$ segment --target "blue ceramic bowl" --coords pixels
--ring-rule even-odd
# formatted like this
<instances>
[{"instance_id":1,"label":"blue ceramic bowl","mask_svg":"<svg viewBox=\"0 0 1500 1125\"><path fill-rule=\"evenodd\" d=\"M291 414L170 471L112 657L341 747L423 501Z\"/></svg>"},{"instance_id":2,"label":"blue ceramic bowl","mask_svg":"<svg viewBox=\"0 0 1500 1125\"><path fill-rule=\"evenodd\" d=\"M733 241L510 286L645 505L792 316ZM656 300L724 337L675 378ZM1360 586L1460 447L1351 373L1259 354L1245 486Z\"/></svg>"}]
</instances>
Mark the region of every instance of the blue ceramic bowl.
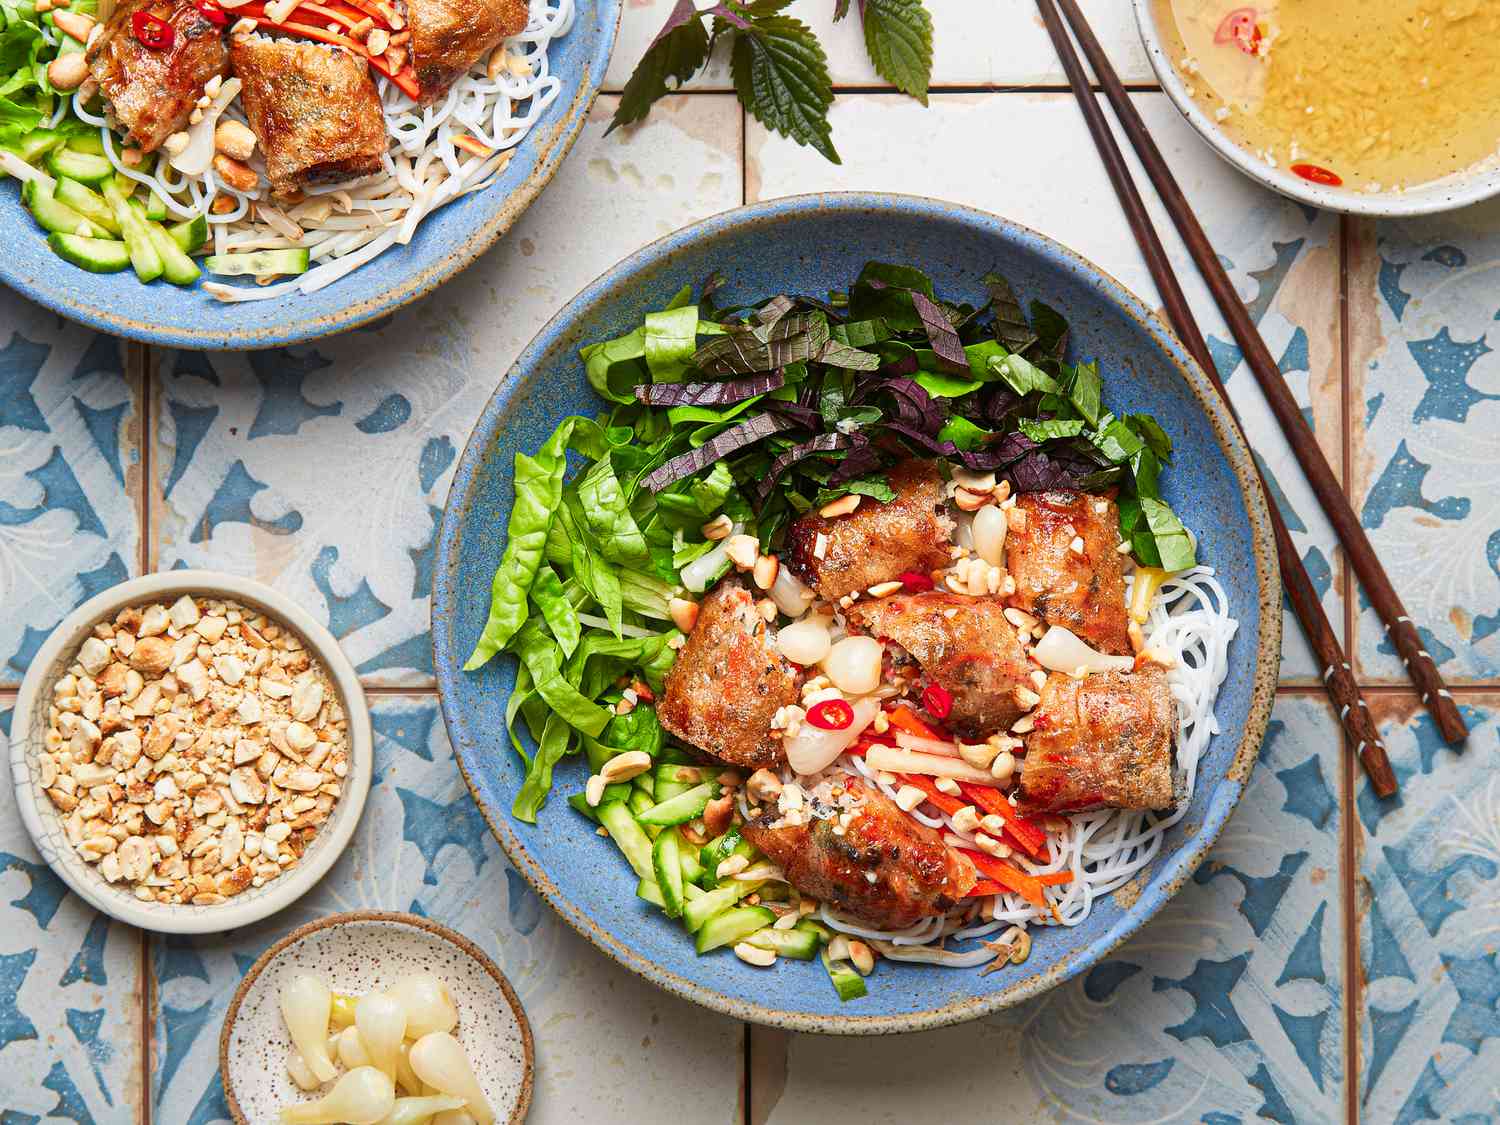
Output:
<instances>
[{"instance_id":1,"label":"blue ceramic bowl","mask_svg":"<svg viewBox=\"0 0 1500 1125\"><path fill-rule=\"evenodd\" d=\"M516 868L567 921L612 958L669 990L738 1018L804 1031L878 1033L915 1030L968 1020L1036 995L1094 964L1153 915L1196 868L1237 802L1266 730L1279 658L1280 588L1265 502L1253 479L1250 453L1200 370L1145 304L1095 267L1043 236L994 216L946 203L900 196L853 194L783 199L730 212L668 236L617 265L567 305L520 356L478 422L456 473L441 527L433 609L435 665L450 737L475 799ZM1077 928L1041 928L1025 965L994 974L881 961L865 999L841 1005L818 964L788 962L766 972L727 956L697 957L682 929L633 895L634 881L609 840L593 834L563 802L561 795L581 789L585 771L579 758L566 762L537 826L516 822L507 813L524 774L503 733L503 710L516 673L513 662L498 659L476 674L460 671L486 619L491 577L504 547L514 453L535 450L563 415L599 409L576 353L581 344L627 332L680 286L719 270L729 278L725 301L751 300L781 291L819 294L844 285L873 257L925 268L945 298L983 302L982 274L998 268L1023 299L1041 298L1071 321L1073 358L1099 357L1111 408L1156 414L1176 441L1175 467L1167 475L1166 496L1199 538L1200 557L1217 569L1240 623L1216 711L1222 727L1201 761L1193 803L1131 895L1107 896Z\"/></svg>"},{"instance_id":2,"label":"blue ceramic bowl","mask_svg":"<svg viewBox=\"0 0 1500 1125\"><path fill-rule=\"evenodd\" d=\"M408 246L392 248L373 261L316 293L225 305L196 286L183 290L163 282L141 285L130 271L99 276L63 262L49 250L43 233L20 202L15 182L0 183L0 280L36 303L107 333L166 346L200 349L251 349L291 344L353 328L389 313L426 294L470 264L510 228L550 180L579 133L603 81L618 28L622 0L578 0L574 26L549 46L549 71L563 80L557 96L493 185L452 202L424 220Z\"/></svg>"}]
</instances>

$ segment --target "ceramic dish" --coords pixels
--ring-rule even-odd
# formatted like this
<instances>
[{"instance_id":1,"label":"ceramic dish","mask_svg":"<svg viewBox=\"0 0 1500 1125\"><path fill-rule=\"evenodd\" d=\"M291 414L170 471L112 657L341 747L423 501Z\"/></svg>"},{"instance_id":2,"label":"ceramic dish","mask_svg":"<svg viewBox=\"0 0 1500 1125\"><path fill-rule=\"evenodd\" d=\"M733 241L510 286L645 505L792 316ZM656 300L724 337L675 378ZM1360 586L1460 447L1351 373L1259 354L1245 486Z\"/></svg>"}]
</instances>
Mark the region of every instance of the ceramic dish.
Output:
<instances>
[{"instance_id":1,"label":"ceramic dish","mask_svg":"<svg viewBox=\"0 0 1500 1125\"><path fill-rule=\"evenodd\" d=\"M1238 800L1265 731L1280 654L1280 590L1267 514L1248 451L1204 377L1164 326L1139 299L1077 255L1042 236L998 217L937 201L889 195L833 194L779 200L733 211L666 237L616 266L566 306L521 355L479 420L455 476L441 526L433 607L435 665L450 737L475 799L515 866L568 922L616 960L669 990L739 1018L805 1031L879 1033L924 1029L974 1018L1036 995L1094 964L1158 910L1198 865ZM582 787L583 767L572 758L534 828L511 819L508 810L524 774L504 735L503 713L514 679L514 663L496 659L475 675L460 670L484 622L512 498L511 466L515 452L534 450L564 415L599 410L576 353L581 344L626 332L681 285L721 270L727 277L726 304L784 291L820 295L851 277L870 259L908 263L928 272L945 298L984 303L983 274L993 269L1007 276L1018 294L1046 301L1075 326L1070 358L1099 356L1118 410L1151 411L1174 436L1178 448L1164 497L1200 536L1199 558L1217 568L1240 624L1216 710L1221 727L1202 760L1189 813L1164 839L1161 857L1130 889L1097 904L1076 929L1040 929L1025 965L993 974L882 962L864 999L841 1005L818 966L786 964L767 972L726 956L697 957L677 926L633 895L613 843L585 829L561 797Z\"/></svg>"},{"instance_id":2,"label":"ceramic dish","mask_svg":"<svg viewBox=\"0 0 1500 1125\"><path fill-rule=\"evenodd\" d=\"M1249 177L1286 196L1318 208L1353 214L1396 217L1454 210L1500 194L1500 164L1469 170L1421 187L1400 191L1369 192L1315 184L1279 167L1273 167L1236 141L1195 102L1174 62L1165 50L1157 21L1157 0L1133 0L1138 29L1159 83L1180 113L1220 156Z\"/></svg>"},{"instance_id":3,"label":"ceramic dish","mask_svg":"<svg viewBox=\"0 0 1500 1125\"><path fill-rule=\"evenodd\" d=\"M460 198L425 219L408 246L394 247L374 261L316 293L226 305L202 290L202 283L182 290L162 282L143 286L130 271L94 275L60 260L50 249L11 181L0 186L0 280L31 300L109 334L168 346L201 349L246 349L286 345L354 328L387 314L428 293L466 267L505 233L549 182L580 131L602 84L615 39L623 0L579 0L575 25L549 47L549 70L563 82L555 100L490 188Z\"/></svg>"},{"instance_id":4,"label":"ceramic dish","mask_svg":"<svg viewBox=\"0 0 1500 1125\"><path fill-rule=\"evenodd\" d=\"M373 746L368 706L354 669L329 631L282 594L258 582L233 575L201 570L177 570L135 578L114 586L79 606L54 629L29 665L16 702L10 740L10 768L21 818L40 853L58 877L95 909L142 929L170 933L219 932L255 922L288 906L316 884L347 846L362 812L372 778ZM169 605L184 593L220 598L260 610L296 632L323 667L338 694L347 718L350 768L335 806L298 864L260 887L251 887L221 903L203 906L139 901L123 886L109 884L97 869L84 861L65 837L61 815L40 787L36 750L47 727L53 687L97 622L113 618L121 608L154 601Z\"/></svg>"},{"instance_id":5,"label":"ceramic dish","mask_svg":"<svg viewBox=\"0 0 1500 1125\"><path fill-rule=\"evenodd\" d=\"M455 1032L501 1124L518 1125L527 1116L533 1085L534 1055L530 1024L510 983L481 948L451 929L414 914L359 911L332 915L300 927L267 949L246 973L227 1010L220 1037L219 1060L226 1104L237 1125L268 1125L277 1121L279 1108L312 1097L298 1090L287 1073L286 1056L292 1045L278 1006L282 984L299 974L312 974L338 993L361 994L393 985L402 977L419 972L436 974L448 987L460 1014Z\"/></svg>"}]
</instances>

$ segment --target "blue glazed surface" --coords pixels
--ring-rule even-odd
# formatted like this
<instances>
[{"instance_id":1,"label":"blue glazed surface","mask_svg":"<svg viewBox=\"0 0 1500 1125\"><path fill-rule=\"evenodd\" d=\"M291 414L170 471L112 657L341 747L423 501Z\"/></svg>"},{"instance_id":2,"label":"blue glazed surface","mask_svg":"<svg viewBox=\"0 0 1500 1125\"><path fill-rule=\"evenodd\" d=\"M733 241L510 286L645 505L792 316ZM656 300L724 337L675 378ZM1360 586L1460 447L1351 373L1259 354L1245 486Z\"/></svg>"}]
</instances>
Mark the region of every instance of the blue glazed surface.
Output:
<instances>
[{"instance_id":1,"label":"blue glazed surface","mask_svg":"<svg viewBox=\"0 0 1500 1125\"><path fill-rule=\"evenodd\" d=\"M510 227L554 174L581 127L604 78L617 30L623 0L579 0L574 26L548 48L549 70L563 81L556 98L490 188L461 197L425 219L408 246L392 248L368 264L316 293L224 305L197 286L183 290L162 281L142 286L131 272L97 275L61 262L47 246L45 236L23 206L14 180L0 186L0 280L41 305L108 333L170 346L206 349L237 349L291 344L355 327L389 313L436 287L466 266Z\"/></svg>"},{"instance_id":2,"label":"blue glazed surface","mask_svg":"<svg viewBox=\"0 0 1500 1125\"><path fill-rule=\"evenodd\" d=\"M563 917L613 958L670 990L738 1017L801 1030L866 1033L912 1030L971 1019L1039 993L1087 968L1145 922L1191 874L1233 810L1264 733L1280 641L1279 593L1263 499L1249 487L1249 454L1200 374L1140 301L1072 252L1025 228L956 205L900 196L850 194L786 199L734 211L668 236L615 267L565 307L520 356L478 422L454 478L440 533L433 597L433 656L451 741L481 810L519 870ZM513 821L507 812L524 773L503 735L503 708L514 679L514 663L498 659L476 674L460 670L482 627L512 499L511 466L515 452L535 450L563 415L599 409L576 355L580 344L626 332L681 285L720 270L729 280L723 300L748 300L783 291L817 294L845 285L871 257L917 265L930 272L942 297L983 302L982 274L998 268L1024 300L1042 298L1073 324L1072 358L1099 357L1112 409L1155 413L1175 439L1177 467L1165 479L1165 495L1199 538L1200 558L1217 568L1241 624L1216 710L1221 728L1201 763L1190 814L1172 830L1137 893L1102 899L1082 926L1037 931L1031 957L1022 968L992 975L882 962L867 999L841 1006L817 965L784 964L768 974L727 956L696 957L681 928L633 896L633 881L611 842L586 829L560 799L585 780L579 760L566 761L536 827Z\"/></svg>"}]
</instances>

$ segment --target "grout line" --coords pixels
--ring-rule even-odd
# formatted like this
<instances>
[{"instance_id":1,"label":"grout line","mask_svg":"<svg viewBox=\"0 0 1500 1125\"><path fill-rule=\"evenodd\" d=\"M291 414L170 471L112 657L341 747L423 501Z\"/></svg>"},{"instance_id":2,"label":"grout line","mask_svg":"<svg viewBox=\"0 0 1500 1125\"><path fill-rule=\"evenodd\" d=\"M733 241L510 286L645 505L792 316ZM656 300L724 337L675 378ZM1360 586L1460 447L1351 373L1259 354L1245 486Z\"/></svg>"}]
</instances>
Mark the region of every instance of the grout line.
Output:
<instances>
[{"instance_id":1,"label":"grout line","mask_svg":"<svg viewBox=\"0 0 1500 1125\"><path fill-rule=\"evenodd\" d=\"M140 1004L141 1068L142 1091L140 1125L151 1125L154 1111L154 1101L152 1053L154 1027L152 1018L153 980L151 949L151 933L142 929L140 936L141 979L138 993Z\"/></svg>"},{"instance_id":2,"label":"grout line","mask_svg":"<svg viewBox=\"0 0 1500 1125\"><path fill-rule=\"evenodd\" d=\"M976 83L966 84L930 85L928 93L932 95L1047 93L1070 94L1072 89L1065 83L1000 83L994 84ZM831 88L834 95L889 95L895 97L909 97L892 87L876 84L836 84ZM672 90L673 96L679 95L700 96L734 94L733 86L719 87L700 87ZM1162 90L1157 83L1125 83L1125 90L1130 93L1158 93ZM603 96L619 96L624 88L603 87L600 92ZM1101 86L1091 85L1090 89L1096 93L1103 93Z\"/></svg>"},{"instance_id":3,"label":"grout line","mask_svg":"<svg viewBox=\"0 0 1500 1125\"><path fill-rule=\"evenodd\" d=\"M125 345L127 352L126 364L140 398L139 421L139 541L138 560L140 573L144 575L152 571L152 502L153 400L152 355L149 345L129 340ZM139 973L137 1030L139 1038L141 1091L138 1120L141 1125L151 1125L154 1112L154 1098L152 1066L153 1033L152 1008L153 983L150 933L143 930L139 932Z\"/></svg>"},{"instance_id":4,"label":"grout line","mask_svg":"<svg viewBox=\"0 0 1500 1125\"><path fill-rule=\"evenodd\" d=\"M1340 892L1344 931L1344 1050L1345 1064L1344 1091L1345 1113L1348 1125L1359 1125L1359 1037L1362 988L1357 898L1357 844L1358 818L1352 815L1355 805L1355 764L1345 736L1345 752L1341 757L1340 798ZM1340 397L1342 481L1345 494L1352 502L1352 437L1351 322L1349 311L1350 218L1341 214L1338 221L1339 247L1338 307L1340 348ZM1353 649L1357 641L1355 579L1345 554L1342 579L1344 594L1344 646L1347 659L1357 668L1358 662Z\"/></svg>"},{"instance_id":5,"label":"grout line","mask_svg":"<svg viewBox=\"0 0 1500 1125\"><path fill-rule=\"evenodd\" d=\"M1368 683L1362 682L1358 684L1361 692L1367 696L1406 697L1416 698L1418 692L1410 683ZM1449 689L1456 695L1493 696L1500 692L1500 685L1495 682L1473 682L1460 684L1450 684ZM1317 696L1325 694L1324 687L1315 683L1300 683L1291 682L1278 684L1276 694Z\"/></svg>"},{"instance_id":6,"label":"grout line","mask_svg":"<svg viewBox=\"0 0 1500 1125\"><path fill-rule=\"evenodd\" d=\"M741 1110L740 1125L753 1125L752 1077L753 1027L746 1021L742 1025L742 1040L743 1046L741 1056L742 1073L741 1086Z\"/></svg>"},{"instance_id":7,"label":"grout line","mask_svg":"<svg viewBox=\"0 0 1500 1125\"><path fill-rule=\"evenodd\" d=\"M1340 348L1341 439L1342 481L1345 496L1353 507L1353 416L1351 362L1352 329L1349 308L1350 218L1341 214L1339 218L1339 299L1338 303ZM1345 553L1342 570L1344 625L1344 647L1347 658L1357 671L1358 665L1354 649L1357 642L1357 597L1353 572Z\"/></svg>"},{"instance_id":8,"label":"grout line","mask_svg":"<svg viewBox=\"0 0 1500 1125\"><path fill-rule=\"evenodd\" d=\"M139 418L139 483L140 493L137 513L140 524L139 529L138 565L141 574L151 573L151 479L153 468L151 459L153 419L152 405L151 356L149 345L128 340L125 344L126 352L126 368L140 397Z\"/></svg>"}]
</instances>

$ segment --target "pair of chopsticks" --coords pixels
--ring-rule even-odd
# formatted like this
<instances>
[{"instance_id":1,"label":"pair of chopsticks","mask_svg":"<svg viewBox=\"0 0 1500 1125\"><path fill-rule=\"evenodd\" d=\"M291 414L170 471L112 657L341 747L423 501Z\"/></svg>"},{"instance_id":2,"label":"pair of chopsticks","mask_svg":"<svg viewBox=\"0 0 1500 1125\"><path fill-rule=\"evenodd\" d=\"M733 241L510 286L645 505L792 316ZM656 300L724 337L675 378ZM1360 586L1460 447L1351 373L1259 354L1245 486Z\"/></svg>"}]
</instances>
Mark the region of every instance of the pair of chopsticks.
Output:
<instances>
[{"instance_id":1,"label":"pair of chopsticks","mask_svg":"<svg viewBox=\"0 0 1500 1125\"><path fill-rule=\"evenodd\" d=\"M1296 403L1283 381L1277 364L1244 307L1196 217L1075 0L1035 0L1071 87L1177 335L1207 376L1243 431L1202 335L1114 136L1096 99L1057 9L1062 9L1122 127L1211 292L1356 573L1444 740L1460 743L1469 732L1462 717ZM1266 493L1285 590L1323 669L1322 679L1348 738L1379 797L1394 796L1398 785L1371 715L1270 491Z\"/></svg>"}]
</instances>

